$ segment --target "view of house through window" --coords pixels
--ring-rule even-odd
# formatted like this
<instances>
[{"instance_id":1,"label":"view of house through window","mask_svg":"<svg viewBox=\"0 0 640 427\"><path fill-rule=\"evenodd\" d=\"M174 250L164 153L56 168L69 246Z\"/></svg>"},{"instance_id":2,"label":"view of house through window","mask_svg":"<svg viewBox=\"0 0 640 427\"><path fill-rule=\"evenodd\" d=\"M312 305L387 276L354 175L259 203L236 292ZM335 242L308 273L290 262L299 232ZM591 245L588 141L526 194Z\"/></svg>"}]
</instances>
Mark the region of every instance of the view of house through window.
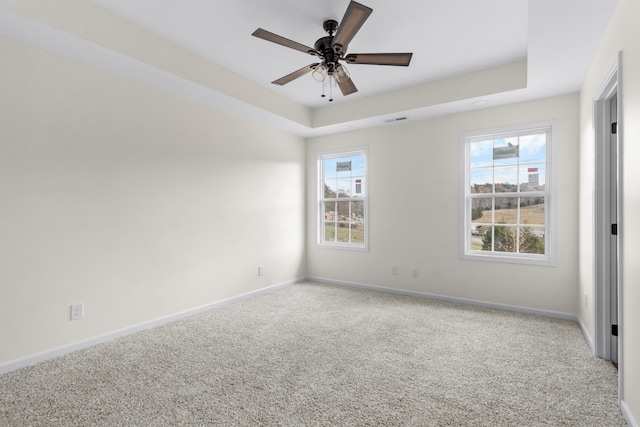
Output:
<instances>
[{"instance_id":1,"label":"view of house through window","mask_svg":"<svg viewBox=\"0 0 640 427\"><path fill-rule=\"evenodd\" d=\"M548 259L549 188L549 151L551 127L543 127L489 135L476 135L466 138L466 179L467 185L465 199L466 211L465 215L466 255L495 255L528 258L544 257Z\"/></svg>"},{"instance_id":2,"label":"view of house through window","mask_svg":"<svg viewBox=\"0 0 640 427\"><path fill-rule=\"evenodd\" d=\"M366 198L365 149L353 151L319 155L319 173L320 177L319 200L319 244L362 248L366 248Z\"/></svg>"}]
</instances>

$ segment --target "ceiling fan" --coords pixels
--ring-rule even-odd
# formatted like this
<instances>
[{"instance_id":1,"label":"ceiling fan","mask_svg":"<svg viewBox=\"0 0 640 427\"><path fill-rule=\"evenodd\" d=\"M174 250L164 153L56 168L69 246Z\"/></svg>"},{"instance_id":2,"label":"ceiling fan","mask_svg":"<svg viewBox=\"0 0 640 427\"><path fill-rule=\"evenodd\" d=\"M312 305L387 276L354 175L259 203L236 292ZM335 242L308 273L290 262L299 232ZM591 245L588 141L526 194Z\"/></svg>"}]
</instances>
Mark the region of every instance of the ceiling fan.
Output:
<instances>
[{"instance_id":1,"label":"ceiling fan","mask_svg":"<svg viewBox=\"0 0 640 427\"><path fill-rule=\"evenodd\" d=\"M334 20L326 20L323 24L323 28L328 35L317 40L313 48L259 28L251 35L283 46L316 56L321 61L306 66L272 82L273 84L284 85L310 72L315 80L322 82L328 77L331 88L331 80L335 80L344 96L357 92L357 88L351 79L347 70L339 61L343 61L349 64L408 66L412 57L412 53L365 53L347 54L348 45L372 12L373 9L351 0L340 25Z\"/></svg>"}]
</instances>

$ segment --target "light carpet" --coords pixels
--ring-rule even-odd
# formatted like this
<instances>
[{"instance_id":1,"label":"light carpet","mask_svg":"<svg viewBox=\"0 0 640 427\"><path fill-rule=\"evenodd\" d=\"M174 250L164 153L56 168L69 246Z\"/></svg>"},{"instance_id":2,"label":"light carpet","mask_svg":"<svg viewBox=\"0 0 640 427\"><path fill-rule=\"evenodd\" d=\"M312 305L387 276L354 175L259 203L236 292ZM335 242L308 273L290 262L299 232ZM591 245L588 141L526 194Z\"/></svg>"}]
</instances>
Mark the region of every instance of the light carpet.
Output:
<instances>
[{"instance_id":1,"label":"light carpet","mask_svg":"<svg viewBox=\"0 0 640 427\"><path fill-rule=\"evenodd\" d=\"M304 282L248 299L0 376L0 426L251 426L256 425L315 426L626 426L617 404L617 371L610 363L593 357L578 327L574 322L367 290Z\"/></svg>"}]
</instances>

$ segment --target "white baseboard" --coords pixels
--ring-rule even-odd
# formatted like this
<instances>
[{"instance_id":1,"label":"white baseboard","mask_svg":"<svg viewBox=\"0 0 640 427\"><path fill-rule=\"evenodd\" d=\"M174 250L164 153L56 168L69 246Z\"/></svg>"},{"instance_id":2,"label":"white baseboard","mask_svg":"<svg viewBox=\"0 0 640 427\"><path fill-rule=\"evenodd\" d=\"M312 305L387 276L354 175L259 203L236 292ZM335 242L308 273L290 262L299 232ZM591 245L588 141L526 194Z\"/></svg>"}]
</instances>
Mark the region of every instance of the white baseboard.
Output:
<instances>
[{"instance_id":1,"label":"white baseboard","mask_svg":"<svg viewBox=\"0 0 640 427\"><path fill-rule=\"evenodd\" d=\"M304 281L307 278L300 278L286 282L218 301L139 324L128 327L105 334L70 344L18 359L13 360L0 364L0 375L12 371L71 353L86 348L139 332L143 330L149 329L197 314L219 307L263 294Z\"/></svg>"},{"instance_id":2,"label":"white baseboard","mask_svg":"<svg viewBox=\"0 0 640 427\"><path fill-rule=\"evenodd\" d=\"M578 317L572 314L488 302L463 298L452 297L435 294L350 282L318 277L304 277L268 287L184 311L98 336L22 358L0 364L0 374L15 370L105 342L168 323L225 305L273 291L274 290L308 280L323 283L374 290L392 293L426 298L456 303L485 307L575 321L579 324L589 345L593 348L592 342L584 326Z\"/></svg>"},{"instance_id":3,"label":"white baseboard","mask_svg":"<svg viewBox=\"0 0 640 427\"><path fill-rule=\"evenodd\" d=\"M371 285L353 282L341 281L318 277L308 277L308 280L324 283L343 286L360 288L385 292L410 296L414 296L443 301L503 310L536 315L578 322L578 317L574 314L558 312L547 310L534 309L532 308L495 303L485 301L454 297L422 292Z\"/></svg>"},{"instance_id":4,"label":"white baseboard","mask_svg":"<svg viewBox=\"0 0 640 427\"><path fill-rule=\"evenodd\" d=\"M630 427L638 427L638 425L633 416L628 406L624 400L623 399L620 403L620 408L623 415L629 426Z\"/></svg>"},{"instance_id":5,"label":"white baseboard","mask_svg":"<svg viewBox=\"0 0 640 427\"><path fill-rule=\"evenodd\" d=\"M593 340L582 320L579 316L577 320L579 326L582 332L585 339L591 350L592 354L596 355L595 354L595 348Z\"/></svg>"}]
</instances>

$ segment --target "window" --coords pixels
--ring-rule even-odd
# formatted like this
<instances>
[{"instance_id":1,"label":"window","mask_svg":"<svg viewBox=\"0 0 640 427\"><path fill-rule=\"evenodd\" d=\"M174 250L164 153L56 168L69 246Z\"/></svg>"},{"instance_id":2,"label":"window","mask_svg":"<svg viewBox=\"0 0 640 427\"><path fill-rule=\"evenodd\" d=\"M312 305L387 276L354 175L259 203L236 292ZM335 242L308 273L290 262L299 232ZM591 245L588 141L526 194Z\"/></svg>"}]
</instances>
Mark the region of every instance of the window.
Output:
<instances>
[{"instance_id":1,"label":"window","mask_svg":"<svg viewBox=\"0 0 640 427\"><path fill-rule=\"evenodd\" d=\"M538 264L554 264L553 238L553 213L551 160L553 124L546 124L524 128L485 133L466 134L463 139L465 156L464 222L463 257L467 258Z\"/></svg>"},{"instance_id":2,"label":"window","mask_svg":"<svg viewBox=\"0 0 640 427\"><path fill-rule=\"evenodd\" d=\"M367 216L366 149L361 149L347 151L327 153L318 155L319 182L318 231L318 245L325 246L363 249L367 249Z\"/></svg>"}]
</instances>

